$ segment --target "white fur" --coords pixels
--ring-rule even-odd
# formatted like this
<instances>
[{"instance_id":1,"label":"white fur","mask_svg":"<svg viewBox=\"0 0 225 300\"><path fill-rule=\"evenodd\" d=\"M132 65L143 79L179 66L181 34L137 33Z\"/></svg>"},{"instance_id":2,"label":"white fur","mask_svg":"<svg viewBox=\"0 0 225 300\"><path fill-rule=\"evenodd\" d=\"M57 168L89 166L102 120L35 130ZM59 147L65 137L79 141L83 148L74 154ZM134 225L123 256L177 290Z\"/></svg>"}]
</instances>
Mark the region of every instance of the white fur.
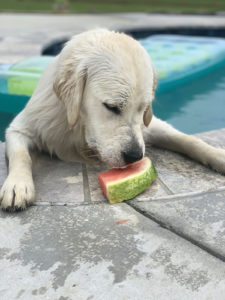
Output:
<instances>
[{"instance_id":1,"label":"white fur","mask_svg":"<svg viewBox=\"0 0 225 300\"><path fill-rule=\"evenodd\" d=\"M25 108L12 122L6 132L6 151L9 162L9 174L0 192L1 207L12 211L25 208L34 201L35 191L32 176L31 160L29 152L34 147L45 150L52 154L56 154L60 159L68 161L87 160L93 157L98 157L112 167L121 167L125 165L124 154L136 147L144 154L145 144L144 140L153 144L185 154L225 174L225 150L216 149L197 139L179 132L166 123L152 116L151 105L153 99L156 79L154 70L149 56L137 41L123 34L117 33L102 29L97 29L83 33L72 38L67 44L59 56L55 57L44 72L33 95ZM116 114L106 108L104 103L110 106L118 106L122 113Z\"/></svg>"}]
</instances>

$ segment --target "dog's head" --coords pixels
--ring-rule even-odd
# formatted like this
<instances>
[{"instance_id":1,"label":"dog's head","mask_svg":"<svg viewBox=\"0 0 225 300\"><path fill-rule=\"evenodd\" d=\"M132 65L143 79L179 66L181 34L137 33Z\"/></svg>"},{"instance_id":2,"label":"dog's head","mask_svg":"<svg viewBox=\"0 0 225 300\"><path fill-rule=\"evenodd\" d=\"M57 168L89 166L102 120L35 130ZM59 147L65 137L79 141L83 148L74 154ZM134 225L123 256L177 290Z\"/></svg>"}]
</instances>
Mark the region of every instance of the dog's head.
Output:
<instances>
[{"instance_id":1,"label":"dog's head","mask_svg":"<svg viewBox=\"0 0 225 300\"><path fill-rule=\"evenodd\" d=\"M139 160L144 156L145 148L142 133L143 126L148 126L152 117L152 101L154 97L154 91L156 83L156 78L151 61L147 53L138 42L126 35L105 30L95 30L79 35L70 41L61 53L59 70L54 83L54 89L59 99L63 101L66 108L68 123L70 128L76 127L77 122L80 121L84 123L84 127L85 139L89 148L97 152L102 160L113 167L121 167L132 162Z\"/></svg>"}]
</instances>

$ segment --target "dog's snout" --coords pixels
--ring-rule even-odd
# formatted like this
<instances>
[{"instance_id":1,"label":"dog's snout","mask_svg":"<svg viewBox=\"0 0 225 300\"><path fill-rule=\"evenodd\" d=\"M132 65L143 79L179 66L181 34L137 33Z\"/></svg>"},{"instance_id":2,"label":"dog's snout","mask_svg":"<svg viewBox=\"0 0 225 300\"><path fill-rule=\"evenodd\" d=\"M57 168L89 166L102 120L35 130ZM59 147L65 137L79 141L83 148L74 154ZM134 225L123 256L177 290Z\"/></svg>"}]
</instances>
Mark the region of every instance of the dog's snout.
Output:
<instances>
[{"instance_id":1,"label":"dog's snout","mask_svg":"<svg viewBox=\"0 0 225 300\"><path fill-rule=\"evenodd\" d=\"M128 164L133 163L143 158L143 154L142 150L138 150L134 149L136 150L131 150L124 152L123 153L123 158L126 164Z\"/></svg>"}]
</instances>

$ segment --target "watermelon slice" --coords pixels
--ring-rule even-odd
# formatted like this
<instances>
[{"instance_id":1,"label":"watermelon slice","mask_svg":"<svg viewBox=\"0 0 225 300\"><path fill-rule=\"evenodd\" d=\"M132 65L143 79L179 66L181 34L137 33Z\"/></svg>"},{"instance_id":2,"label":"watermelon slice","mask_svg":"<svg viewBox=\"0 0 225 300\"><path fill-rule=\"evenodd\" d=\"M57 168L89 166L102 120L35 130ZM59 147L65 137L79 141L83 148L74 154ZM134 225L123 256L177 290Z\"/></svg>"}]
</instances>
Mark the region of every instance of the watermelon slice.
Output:
<instances>
[{"instance_id":1,"label":"watermelon slice","mask_svg":"<svg viewBox=\"0 0 225 300\"><path fill-rule=\"evenodd\" d=\"M104 172L98 174L98 181L105 196L109 201L112 204L124 201L125 200L131 199L145 190L157 177L157 173L150 159L146 157L139 161L129 165L125 168L121 169L121 168L114 169Z\"/></svg>"}]
</instances>

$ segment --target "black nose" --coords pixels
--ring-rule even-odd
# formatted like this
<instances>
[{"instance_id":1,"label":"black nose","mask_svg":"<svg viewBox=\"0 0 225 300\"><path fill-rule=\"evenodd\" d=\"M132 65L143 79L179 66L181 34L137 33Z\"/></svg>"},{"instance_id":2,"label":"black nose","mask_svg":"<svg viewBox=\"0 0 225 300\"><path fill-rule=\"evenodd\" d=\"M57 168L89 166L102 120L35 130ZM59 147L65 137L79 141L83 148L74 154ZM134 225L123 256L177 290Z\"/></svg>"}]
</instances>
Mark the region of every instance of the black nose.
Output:
<instances>
[{"instance_id":1,"label":"black nose","mask_svg":"<svg viewBox=\"0 0 225 300\"><path fill-rule=\"evenodd\" d=\"M132 150L124 152L123 153L123 158L126 164L128 164L138 161L143 158L143 154L142 150L138 150L140 149L136 150Z\"/></svg>"}]
</instances>

